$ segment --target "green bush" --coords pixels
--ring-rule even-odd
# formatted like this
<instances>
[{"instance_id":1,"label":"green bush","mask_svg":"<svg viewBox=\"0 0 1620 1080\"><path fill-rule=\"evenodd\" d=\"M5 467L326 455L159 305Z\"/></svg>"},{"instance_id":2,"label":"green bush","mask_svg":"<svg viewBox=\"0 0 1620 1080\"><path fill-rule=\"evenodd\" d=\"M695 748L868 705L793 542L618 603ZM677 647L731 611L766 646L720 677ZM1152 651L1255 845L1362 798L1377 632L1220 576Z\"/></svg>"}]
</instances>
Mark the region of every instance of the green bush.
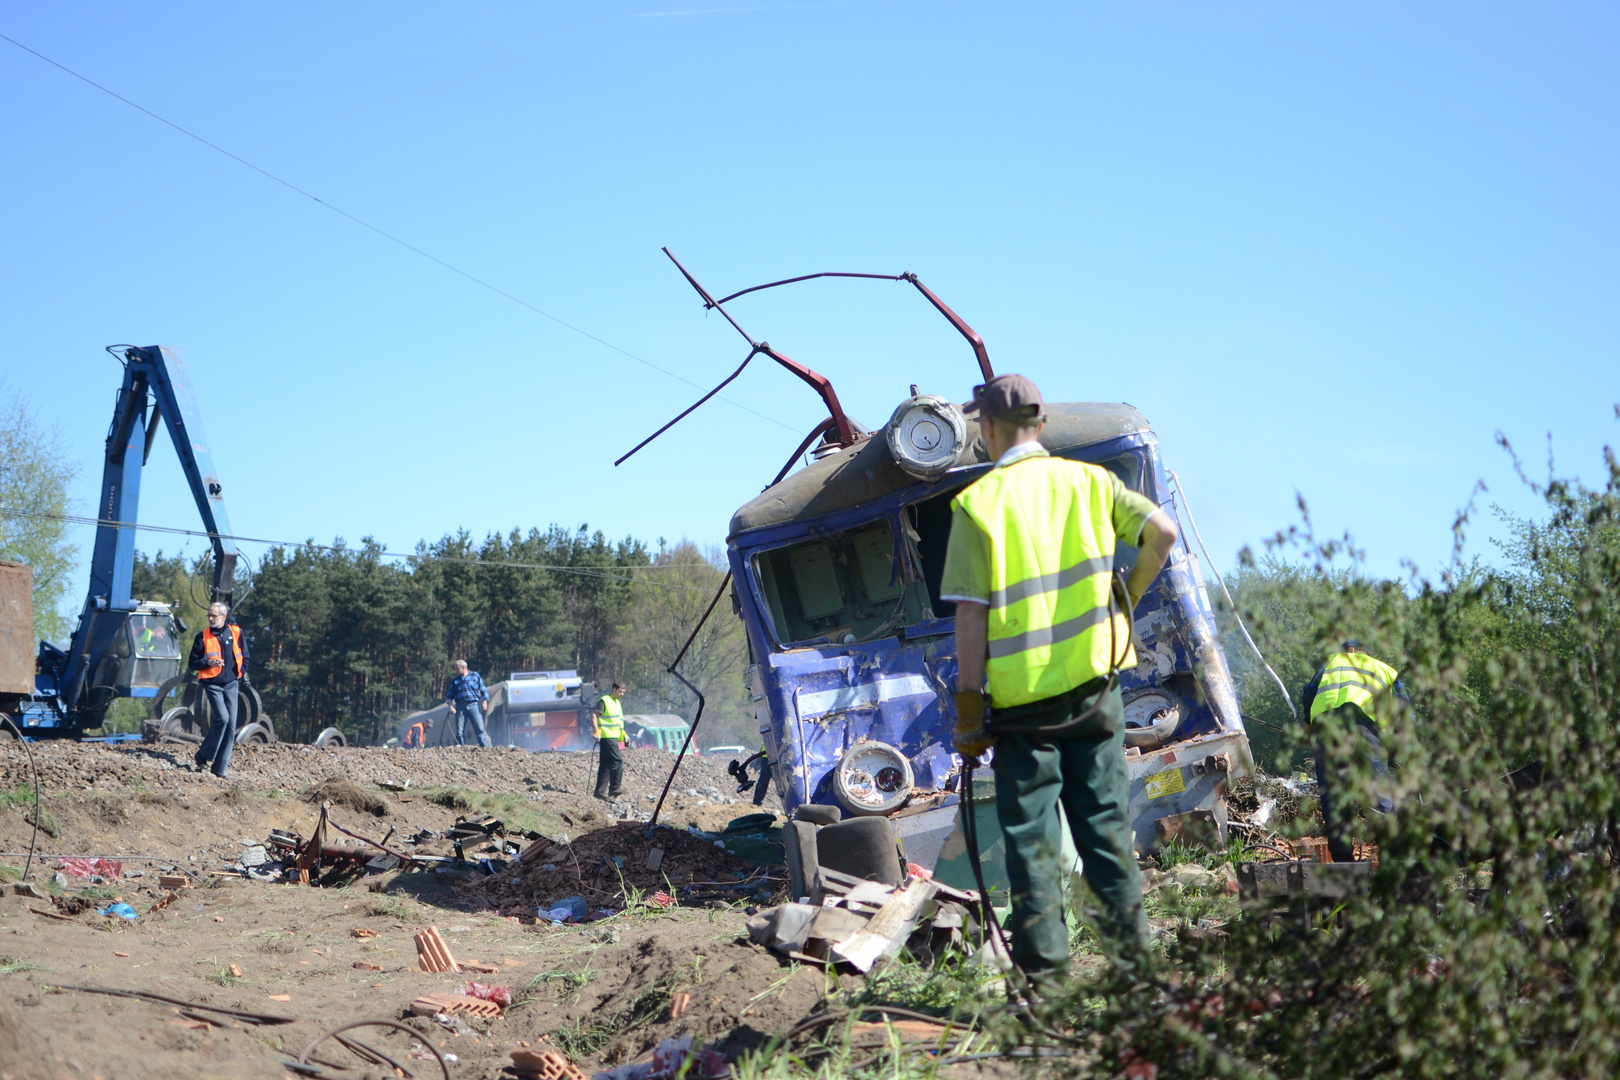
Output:
<instances>
[{"instance_id":1,"label":"green bush","mask_svg":"<svg viewBox=\"0 0 1620 1080\"><path fill-rule=\"evenodd\" d=\"M1278 539L1267 562L1250 560L1239 581L1239 607L1272 637L1293 642L1279 658L1298 678L1349 635L1401 670L1412 699L1385 720L1397 809L1363 818L1360 835L1380 849L1369 895L1331 909L1263 917L1253 911L1230 925L1230 938L1181 942L1175 969L1151 960L1133 972L1111 971L1056 1005L1055 1019L1084 1032L1104 1067L1137 1076L1439 1077L1608 1076L1620 1054L1620 742L1617 668L1620 658L1620 466L1606 453L1608 480L1600 491L1558 479L1534 487L1546 500L1547 518L1536 523L1512 520L1505 572L1456 560L1440 581L1374 582L1345 566L1356 556L1346 541L1317 542L1306 525ZM1294 762L1319 751L1352 792L1371 793L1372 776L1349 731L1292 724L1273 687L1274 755Z\"/></svg>"}]
</instances>

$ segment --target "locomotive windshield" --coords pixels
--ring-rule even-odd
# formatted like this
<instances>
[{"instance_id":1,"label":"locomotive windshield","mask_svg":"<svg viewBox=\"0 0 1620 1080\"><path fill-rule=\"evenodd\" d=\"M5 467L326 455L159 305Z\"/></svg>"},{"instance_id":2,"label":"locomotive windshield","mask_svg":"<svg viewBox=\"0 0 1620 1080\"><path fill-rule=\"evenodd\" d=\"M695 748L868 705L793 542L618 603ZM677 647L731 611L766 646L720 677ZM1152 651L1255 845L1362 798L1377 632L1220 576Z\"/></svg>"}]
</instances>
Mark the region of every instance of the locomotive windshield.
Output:
<instances>
[{"instance_id":1,"label":"locomotive windshield","mask_svg":"<svg viewBox=\"0 0 1620 1080\"><path fill-rule=\"evenodd\" d=\"M818 531L814 537L757 553L752 560L754 574L767 609L776 640L784 647L851 644L879 639L929 619L948 619L954 615L954 604L941 599L939 592L951 522L950 502L969 478L900 508L897 517L886 517L837 532ZM1142 493L1148 475L1141 452L1133 450L1095 463L1119 476L1126 487ZM1134 563L1135 549L1121 544L1116 556L1117 567L1127 568ZM905 533L897 539L893 527L902 522Z\"/></svg>"},{"instance_id":2,"label":"locomotive windshield","mask_svg":"<svg viewBox=\"0 0 1620 1080\"><path fill-rule=\"evenodd\" d=\"M922 618L926 609L926 589L909 569L914 561L897 546L889 519L882 519L757 554L753 561L756 578L768 608L777 640L787 646L850 643L883 637Z\"/></svg>"}]
</instances>

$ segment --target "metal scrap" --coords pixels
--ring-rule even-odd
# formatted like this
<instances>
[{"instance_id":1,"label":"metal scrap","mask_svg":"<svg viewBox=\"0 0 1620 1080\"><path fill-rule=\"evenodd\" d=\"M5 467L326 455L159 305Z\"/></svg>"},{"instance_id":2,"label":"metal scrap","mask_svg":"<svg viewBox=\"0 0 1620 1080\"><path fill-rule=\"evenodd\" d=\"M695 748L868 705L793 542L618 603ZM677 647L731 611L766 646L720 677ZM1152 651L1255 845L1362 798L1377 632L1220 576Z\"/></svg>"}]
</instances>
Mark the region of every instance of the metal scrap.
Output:
<instances>
[{"instance_id":1,"label":"metal scrap","mask_svg":"<svg viewBox=\"0 0 1620 1080\"><path fill-rule=\"evenodd\" d=\"M285 1062L289 1067L305 1075L316 1077L328 1077L333 1076L310 1063L315 1048L328 1039L338 1038L341 1043L362 1056L373 1056L374 1061L388 1064L400 1074L408 1078L414 1076L413 1072L377 1051L356 1040L340 1038L344 1033L356 1028L370 1026L389 1027L403 1032L414 1039L421 1039L423 1044L440 1066L444 1080L450 1080L450 1072L444 1055L428 1040L422 1038L421 1033L405 1025L392 1020L377 1019L351 1022L323 1033L304 1047L297 1062Z\"/></svg>"},{"instance_id":2,"label":"metal scrap","mask_svg":"<svg viewBox=\"0 0 1620 1080\"><path fill-rule=\"evenodd\" d=\"M214 1006L203 1003L174 998L149 992L111 988L47 984L54 990L92 993L136 999L179 1007L183 1009L209 1012L230 1017L247 1023L273 1025L296 1023L298 1018L269 1014L255 1013Z\"/></svg>"},{"instance_id":3,"label":"metal scrap","mask_svg":"<svg viewBox=\"0 0 1620 1080\"><path fill-rule=\"evenodd\" d=\"M939 933L954 940L960 939L970 910L980 904L979 894L955 889L922 877L912 877L904 886L894 887L821 868L818 872L809 903L789 903L757 914L746 924L752 941L791 958L816 963L847 963L865 973L882 960L895 956L920 930L930 938Z\"/></svg>"}]
</instances>

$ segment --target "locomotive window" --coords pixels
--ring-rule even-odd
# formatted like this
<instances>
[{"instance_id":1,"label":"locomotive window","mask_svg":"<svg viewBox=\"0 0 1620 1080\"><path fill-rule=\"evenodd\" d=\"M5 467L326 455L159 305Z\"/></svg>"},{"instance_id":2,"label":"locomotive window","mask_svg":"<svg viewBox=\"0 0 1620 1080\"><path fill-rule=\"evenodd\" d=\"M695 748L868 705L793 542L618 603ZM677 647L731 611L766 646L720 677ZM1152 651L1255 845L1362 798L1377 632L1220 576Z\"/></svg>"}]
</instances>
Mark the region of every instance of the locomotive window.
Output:
<instances>
[{"instance_id":1,"label":"locomotive window","mask_svg":"<svg viewBox=\"0 0 1620 1080\"><path fill-rule=\"evenodd\" d=\"M960 489L953 489L912 505L905 512L912 515L927 593L934 617L943 619L954 616L955 603L941 600L939 595L952 519L950 503Z\"/></svg>"},{"instance_id":2,"label":"locomotive window","mask_svg":"<svg viewBox=\"0 0 1620 1080\"><path fill-rule=\"evenodd\" d=\"M1083 456L1082 451L1076 450L1061 451L1059 456L1094 464L1108 470L1117 476L1126 488L1154 499L1154 494L1147 489L1147 478L1142 454L1137 451L1130 451L1104 460L1093 460Z\"/></svg>"},{"instance_id":3,"label":"locomotive window","mask_svg":"<svg viewBox=\"0 0 1620 1080\"><path fill-rule=\"evenodd\" d=\"M922 617L925 594L920 582L909 582L888 521L882 520L755 555L754 571L778 640L787 645L806 645L868 640L891 633Z\"/></svg>"}]
</instances>

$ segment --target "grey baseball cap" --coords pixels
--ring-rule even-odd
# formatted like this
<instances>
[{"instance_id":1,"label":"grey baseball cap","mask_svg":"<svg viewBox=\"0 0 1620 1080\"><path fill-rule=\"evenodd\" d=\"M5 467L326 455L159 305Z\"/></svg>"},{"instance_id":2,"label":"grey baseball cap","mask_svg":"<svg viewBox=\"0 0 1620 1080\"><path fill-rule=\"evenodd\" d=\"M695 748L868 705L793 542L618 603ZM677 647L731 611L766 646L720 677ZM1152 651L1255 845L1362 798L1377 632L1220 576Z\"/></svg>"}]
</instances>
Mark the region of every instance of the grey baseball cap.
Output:
<instances>
[{"instance_id":1,"label":"grey baseball cap","mask_svg":"<svg viewBox=\"0 0 1620 1080\"><path fill-rule=\"evenodd\" d=\"M974 388L973 403L978 407L981 417L1009 420L1039 416L1043 403L1041 392L1026 376L1006 373Z\"/></svg>"}]
</instances>

